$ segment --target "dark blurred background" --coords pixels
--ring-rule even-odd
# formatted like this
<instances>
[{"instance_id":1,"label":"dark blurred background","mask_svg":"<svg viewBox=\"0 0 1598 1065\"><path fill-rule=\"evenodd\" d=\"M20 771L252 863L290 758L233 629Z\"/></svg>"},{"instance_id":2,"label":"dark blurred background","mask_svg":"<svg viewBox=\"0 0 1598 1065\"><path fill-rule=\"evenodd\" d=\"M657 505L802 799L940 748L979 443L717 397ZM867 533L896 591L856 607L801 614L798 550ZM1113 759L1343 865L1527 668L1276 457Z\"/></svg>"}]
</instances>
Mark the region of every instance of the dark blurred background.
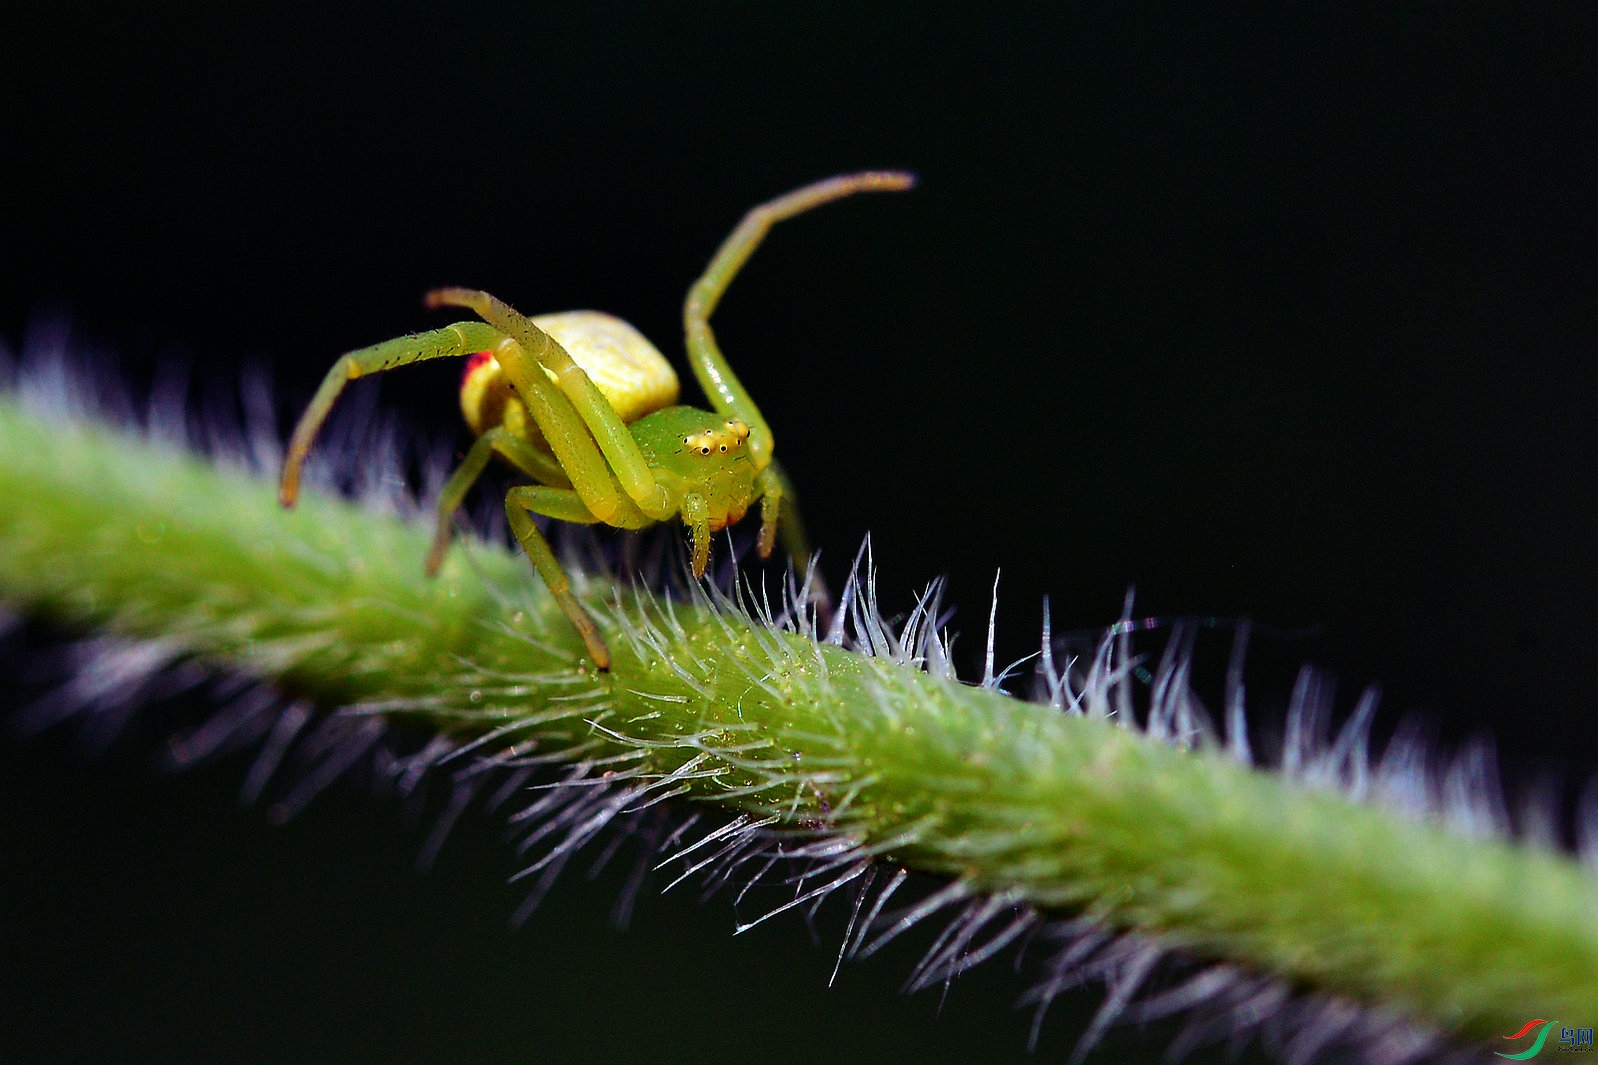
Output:
<instances>
[{"instance_id":1,"label":"dark blurred background","mask_svg":"<svg viewBox=\"0 0 1598 1065\"><path fill-rule=\"evenodd\" d=\"M269 364L287 418L340 351L441 322L418 302L436 284L483 286L530 312L592 306L628 317L678 362L681 295L745 208L805 181L866 166L915 169L918 191L835 204L778 229L733 288L716 320L725 351L765 411L835 581L869 529L890 612L934 575L949 575L966 665L978 662L994 571L1002 568L999 655L1033 651L1045 594L1058 632L1107 624L1135 585L1139 615L1220 618L1206 638L1224 658L1231 618L1258 622L1250 687L1261 734L1271 732L1300 661L1337 674L1346 701L1374 681L1386 691L1380 732L1417 713L1443 746L1495 736L1515 795L1539 786L1573 800L1591 771L1598 630L1593 403L1598 396L1598 14L1587 4L1331 9L773 5L166 5L19 2L0 10L0 139L9 189L0 200L0 337L15 351L40 324L68 320L81 345L118 353L106 375L138 381L182 363L203 383ZM6 1060L999 1060L1024 1058L1025 1021L1007 1008L1025 985L1001 966L958 983L940 1017L935 996L893 997L913 955L849 968L826 990L836 930L813 948L800 921L732 940L726 904L650 898L625 934L604 924L620 880L567 880L523 932L503 928L518 896L499 881L514 864L487 824L469 829L427 878L408 872L421 832L349 791L280 830L232 806L240 765L163 778L138 749L88 761L66 736L0 746L0 1053ZM424 438L455 431L454 367L433 365L384 379L380 398ZM1062 1003L1035 1061L1064 1055L1097 996ZM1166 1044L1125 1038L1120 1050L1152 1059Z\"/></svg>"}]
</instances>

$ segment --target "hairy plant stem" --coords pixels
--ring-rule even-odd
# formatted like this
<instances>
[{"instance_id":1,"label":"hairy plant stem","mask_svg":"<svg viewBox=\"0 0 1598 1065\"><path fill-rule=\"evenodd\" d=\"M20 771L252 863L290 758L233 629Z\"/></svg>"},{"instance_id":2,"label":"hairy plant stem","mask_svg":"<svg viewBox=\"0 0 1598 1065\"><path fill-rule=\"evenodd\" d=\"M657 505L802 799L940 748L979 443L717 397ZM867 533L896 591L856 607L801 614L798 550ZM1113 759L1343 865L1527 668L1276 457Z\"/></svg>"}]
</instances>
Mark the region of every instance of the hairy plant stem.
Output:
<instances>
[{"instance_id":1,"label":"hairy plant stem","mask_svg":"<svg viewBox=\"0 0 1598 1065\"><path fill-rule=\"evenodd\" d=\"M841 835L869 854L1052 912L1086 911L1109 926L1363 1003L1472 1041L1505 1035L1533 1016L1577 1020L1598 1005L1598 883L1569 857L1495 839L1473 839L1244 766L1211 742L1187 750L1097 714L1069 714L942 678L885 656L852 652L705 601L668 603L599 578L577 579L616 658L609 674L586 667L581 642L519 555L484 545L457 545L439 580L421 574L429 534L417 523L312 493L290 514L260 476L87 422L43 418L10 395L0 396L0 602L55 623L161 643L176 653L268 680L309 699L446 733L589 761L774 824Z\"/></svg>"}]
</instances>

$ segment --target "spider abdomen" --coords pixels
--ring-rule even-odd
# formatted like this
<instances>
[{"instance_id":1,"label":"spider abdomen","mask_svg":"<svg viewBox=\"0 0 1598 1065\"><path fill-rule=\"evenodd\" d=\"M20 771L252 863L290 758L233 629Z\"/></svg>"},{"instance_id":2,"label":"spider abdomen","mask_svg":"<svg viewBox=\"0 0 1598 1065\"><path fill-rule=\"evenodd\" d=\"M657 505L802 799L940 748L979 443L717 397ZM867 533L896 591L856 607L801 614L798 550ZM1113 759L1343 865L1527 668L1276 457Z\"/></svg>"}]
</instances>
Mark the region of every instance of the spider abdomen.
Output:
<instances>
[{"instance_id":1,"label":"spider abdomen","mask_svg":"<svg viewBox=\"0 0 1598 1065\"><path fill-rule=\"evenodd\" d=\"M571 311L535 316L530 321L553 337L585 372L626 424L675 403L681 390L676 373L658 349L631 324L612 315L594 311ZM542 436L528 431L532 426L493 354L482 351L468 359L462 379L461 404L464 417L476 435L501 424L517 435L532 438Z\"/></svg>"}]
</instances>

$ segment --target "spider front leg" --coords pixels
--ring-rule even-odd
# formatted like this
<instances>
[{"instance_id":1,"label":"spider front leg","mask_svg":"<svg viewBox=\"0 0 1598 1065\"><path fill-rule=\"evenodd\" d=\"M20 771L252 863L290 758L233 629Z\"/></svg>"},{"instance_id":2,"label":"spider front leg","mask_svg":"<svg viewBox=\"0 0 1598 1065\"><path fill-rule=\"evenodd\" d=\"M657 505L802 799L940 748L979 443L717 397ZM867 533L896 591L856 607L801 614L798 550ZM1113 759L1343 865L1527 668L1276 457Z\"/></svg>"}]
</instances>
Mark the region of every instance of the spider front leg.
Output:
<instances>
[{"instance_id":1,"label":"spider front leg","mask_svg":"<svg viewBox=\"0 0 1598 1065\"><path fill-rule=\"evenodd\" d=\"M609 670L611 662L610 653L591 616L572 590L569 579L553 553L551 547L530 516L529 511L565 521L591 524L598 521L574 490L534 486L518 486L508 491L505 504L508 521L517 540L531 560L554 598L582 638L588 652L600 670Z\"/></svg>"},{"instance_id":2,"label":"spider front leg","mask_svg":"<svg viewBox=\"0 0 1598 1065\"><path fill-rule=\"evenodd\" d=\"M591 617L571 590L570 582L528 512L581 523L603 522L619 528L639 528L677 512L675 504L664 487L658 485L635 439L610 404L560 344L531 321L486 292L447 287L427 293L427 306L462 306L479 313L493 329L515 342L496 350L496 359L550 446L571 489L531 485L511 489L506 498L507 515L514 534L576 630L599 668L608 670L611 658ZM476 472L458 474L465 485Z\"/></svg>"},{"instance_id":3,"label":"spider front leg","mask_svg":"<svg viewBox=\"0 0 1598 1065\"><path fill-rule=\"evenodd\" d=\"M284 507L293 507L297 501L302 468L317 434L343 389L351 380L421 361L458 356L495 348L505 340L505 335L486 323L462 322L431 331L400 337L369 347L347 353L338 359L328 373L296 426L285 459L280 482L280 501Z\"/></svg>"}]
</instances>

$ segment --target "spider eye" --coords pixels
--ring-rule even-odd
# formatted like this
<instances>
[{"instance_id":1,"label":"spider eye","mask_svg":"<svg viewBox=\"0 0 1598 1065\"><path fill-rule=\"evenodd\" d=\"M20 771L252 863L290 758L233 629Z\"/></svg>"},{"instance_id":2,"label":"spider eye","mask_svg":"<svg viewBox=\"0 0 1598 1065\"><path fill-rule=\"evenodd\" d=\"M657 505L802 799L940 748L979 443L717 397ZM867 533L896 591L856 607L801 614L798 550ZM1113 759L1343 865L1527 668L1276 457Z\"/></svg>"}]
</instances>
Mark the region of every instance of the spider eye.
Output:
<instances>
[{"instance_id":1,"label":"spider eye","mask_svg":"<svg viewBox=\"0 0 1598 1065\"><path fill-rule=\"evenodd\" d=\"M720 445L720 452L725 453L728 451L728 446L724 443Z\"/></svg>"},{"instance_id":2,"label":"spider eye","mask_svg":"<svg viewBox=\"0 0 1598 1065\"><path fill-rule=\"evenodd\" d=\"M702 445L699 452L703 455L710 455L710 449L708 445Z\"/></svg>"}]
</instances>

